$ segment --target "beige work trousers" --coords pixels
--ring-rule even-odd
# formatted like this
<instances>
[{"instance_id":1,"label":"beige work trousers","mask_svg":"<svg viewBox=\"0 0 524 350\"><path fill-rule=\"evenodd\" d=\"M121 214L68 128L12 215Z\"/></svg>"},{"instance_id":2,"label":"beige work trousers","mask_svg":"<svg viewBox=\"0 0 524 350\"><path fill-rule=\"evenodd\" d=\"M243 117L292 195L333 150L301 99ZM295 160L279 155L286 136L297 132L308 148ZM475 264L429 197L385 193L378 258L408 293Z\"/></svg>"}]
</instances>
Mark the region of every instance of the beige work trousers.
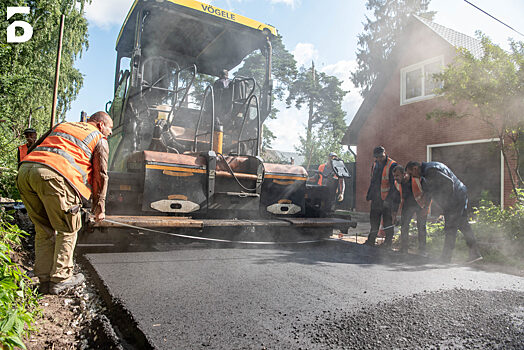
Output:
<instances>
[{"instance_id":1,"label":"beige work trousers","mask_svg":"<svg viewBox=\"0 0 524 350\"><path fill-rule=\"evenodd\" d=\"M35 255L34 272L41 282L60 282L71 278L73 274L73 255L78 231L81 227L81 215L79 211L75 214L67 212L73 207L82 203L76 192L63 176L43 164L33 163L21 163L17 179L17 185L23 201L29 216L35 226Z\"/></svg>"}]
</instances>

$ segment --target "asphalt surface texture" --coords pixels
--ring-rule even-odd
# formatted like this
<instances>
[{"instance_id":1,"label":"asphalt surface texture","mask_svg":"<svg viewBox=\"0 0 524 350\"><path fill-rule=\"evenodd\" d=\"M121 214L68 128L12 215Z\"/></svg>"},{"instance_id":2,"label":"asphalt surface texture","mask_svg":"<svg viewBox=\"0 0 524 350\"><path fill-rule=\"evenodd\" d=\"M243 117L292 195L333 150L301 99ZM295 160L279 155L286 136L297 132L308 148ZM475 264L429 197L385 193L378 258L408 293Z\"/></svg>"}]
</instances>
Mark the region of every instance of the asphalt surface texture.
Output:
<instances>
[{"instance_id":1,"label":"asphalt surface texture","mask_svg":"<svg viewBox=\"0 0 524 350\"><path fill-rule=\"evenodd\" d=\"M306 245L246 246L193 244L149 244L156 252L92 253L85 256L113 305L112 321L119 320L121 334L130 339L143 337L143 341L136 344L134 348L182 349L524 349L524 278L505 274L484 272L468 266L434 264L426 258L406 255L333 239L322 243Z\"/></svg>"}]
</instances>

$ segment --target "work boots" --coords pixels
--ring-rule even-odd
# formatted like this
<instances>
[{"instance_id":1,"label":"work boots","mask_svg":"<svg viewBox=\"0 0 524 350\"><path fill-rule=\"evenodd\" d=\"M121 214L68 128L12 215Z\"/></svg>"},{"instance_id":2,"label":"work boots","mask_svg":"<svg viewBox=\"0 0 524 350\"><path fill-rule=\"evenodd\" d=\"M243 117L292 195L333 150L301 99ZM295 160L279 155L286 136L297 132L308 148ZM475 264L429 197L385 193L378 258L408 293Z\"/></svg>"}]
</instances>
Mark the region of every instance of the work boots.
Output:
<instances>
[{"instance_id":1,"label":"work boots","mask_svg":"<svg viewBox=\"0 0 524 350\"><path fill-rule=\"evenodd\" d=\"M445 231L444 245L442 253L439 259L439 262L446 264L451 262L452 257L454 248L455 248L456 236L456 230L455 232L451 231L447 231L446 233Z\"/></svg>"},{"instance_id":2,"label":"work boots","mask_svg":"<svg viewBox=\"0 0 524 350\"><path fill-rule=\"evenodd\" d=\"M38 285L37 290L40 294L44 295L49 293L49 288L50 282L48 281L44 281L46 282L40 282Z\"/></svg>"},{"instance_id":3,"label":"work boots","mask_svg":"<svg viewBox=\"0 0 524 350\"><path fill-rule=\"evenodd\" d=\"M476 244L474 246L470 247L469 252L469 257L466 263L470 264L473 263L477 262L483 259L482 255L480 253Z\"/></svg>"},{"instance_id":4,"label":"work boots","mask_svg":"<svg viewBox=\"0 0 524 350\"><path fill-rule=\"evenodd\" d=\"M452 251L448 251L444 250L438 260L441 263L447 264L451 262L452 255Z\"/></svg>"},{"instance_id":5,"label":"work boots","mask_svg":"<svg viewBox=\"0 0 524 350\"><path fill-rule=\"evenodd\" d=\"M62 292L70 289L82 283L85 279L83 273L79 273L74 275L69 279L61 282L55 283L56 282L51 282L49 288L49 293L55 295L57 295Z\"/></svg>"},{"instance_id":6,"label":"work boots","mask_svg":"<svg viewBox=\"0 0 524 350\"><path fill-rule=\"evenodd\" d=\"M380 246L380 248L387 249L392 249L393 234L392 229L388 229L386 232L386 236L383 243Z\"/></svg>"},{"instance_id":7,"label":"work boots","mask_svg":"<svg viewBox=\"0 0 524 350\"><path fill-rule=\"evenodd\" d=\"M376 234L370 234L364 244L365 245L373 247L375 246Z\"/></svg>"}]
</instances>

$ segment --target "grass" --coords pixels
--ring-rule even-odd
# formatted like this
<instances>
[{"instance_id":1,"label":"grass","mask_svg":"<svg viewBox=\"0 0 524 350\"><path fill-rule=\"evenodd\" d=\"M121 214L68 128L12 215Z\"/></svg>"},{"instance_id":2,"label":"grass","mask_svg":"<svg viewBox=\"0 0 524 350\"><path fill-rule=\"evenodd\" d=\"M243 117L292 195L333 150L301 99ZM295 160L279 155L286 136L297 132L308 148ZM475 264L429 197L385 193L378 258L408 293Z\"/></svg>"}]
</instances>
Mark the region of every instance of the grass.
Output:
<instances>
[{"instance_id":1,"label":"grass","mask_svg":"<svg viewBox=\"0 0 524 350\"><path fill-rule=\"evenodd\" d=\"M524 206L517 204L504 210L488 201L481 201L481 205L473 210L475 221L471 222L472 228L478 243L479 249L484 258L482 263L509 266L520 270L524 270L524 217ZM442 251L444 242L444 222L427 222L427 251L432 256L439 256ZM463 236L459 230L453 257L454 261L464 261L468 258L469 250ZM414 220L410 227L410 249L417 250L417 236L418 232Z\"/></svg>"},{"instance_id":2,"label":"grass","mask_svg":"<svg viewBox=\"0 0 524 350\"><path fill-rule=\"evenodd\" d=\"M22 339L34 330L33 323L36 317L39 313L38 304L39 297L35 290L31 287L32 283L29 278L12 259L17 250L21 249L21 238L27 234L16 226L10 223L13 219L9 214L2 211L0 214L0 343L3 349L10 349L19 348L26 349Z\"/></svg>"}]
</instances>

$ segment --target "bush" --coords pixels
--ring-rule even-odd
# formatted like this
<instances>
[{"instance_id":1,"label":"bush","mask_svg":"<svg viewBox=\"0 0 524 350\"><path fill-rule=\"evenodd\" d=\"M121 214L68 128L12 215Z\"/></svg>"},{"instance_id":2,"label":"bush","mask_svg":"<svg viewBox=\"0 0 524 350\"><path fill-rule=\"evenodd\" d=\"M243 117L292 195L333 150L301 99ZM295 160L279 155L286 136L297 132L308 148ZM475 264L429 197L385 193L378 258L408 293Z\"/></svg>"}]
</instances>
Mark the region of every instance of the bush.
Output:
<instances>
[{"instance_id":1,"label":"bush","mask_svg":"<svg viewBox=\"0 0 524 350\"><path fill-rule=\"evenodd\" d=\"M486 262L509 265L514 265L519 268L524 268L524 257L521 255L524 250L524 205L518 202L514 206L503 209L498 205L494 204L490 201L482 199L478 208L474 208L473 215L475 221L472 222L472 228L478 242L480 251ZM432 255L437 255L443 250L444 234L444 222L439 221L435 223L428 222L427 227L427 246L428 252ZM465 259L468 255L468 248L462 234L458 232L454 256L460 260ZM418 233L415 223L412 222L410 228L410 235L417 235ZM518 196L524 196L524 189L518 189Z\"/></svg>"},{"instance_id":2,"label":"bush","mask_svg":"<svg viewBox=\"0 0 524 350\"><path fill-rule=\"evenodd\" d=\"M15 199L19 199L20 198L18 190L16 186L17 164L17 145L23 143L22 139L13 138L12 134L3 129L0 135L0 197Z\"/></svg>"},{"instance_id":3,"label":"bush","mask_svg":"<svg viewBox=\"0 0 524 350\"><path fill-rule=\"evenodd\" d=\"M481 200L479 207L474 209L474 213L476 220L473 225L473 229L477 237L480 246L489 260L500 263L510 263L524 266L523 256L521 256L524 249L524 204L517 202L514 206L503 209L489 201L485 200ZM524 193L524 189L519 189L517 194L521 197Z\"/></svg>"},{"instance_id":4,"label":"bush","mask_svg":"<svg viewBox=\"0 0 524 350\"><path fill-rule=\"evenodd\" d=\"M26 233L18 228L17 226L9 223L13 218L9 215L0 211L0 342L3 346L3 348L10 349L17 347L25 349L26 348L22 340L29 332L34 330L32 325L38 312L38 296L35 291L31 287L31 281L25 273L21 271L18 265L12 261L12 255L15 249L21 247L21 239Z\"/></svg>"},{"instance_id":5,"label":"bush","mask_svg":"<svg viewBox=\"0 0 524 350\"><path fill-rule=\"evenodd\" d=\"M12 170L0 170L0 197L8 198L13 199L20 199L20 195L16 186L16 180L17 172Z\"/></svg>"}]
</instances>

